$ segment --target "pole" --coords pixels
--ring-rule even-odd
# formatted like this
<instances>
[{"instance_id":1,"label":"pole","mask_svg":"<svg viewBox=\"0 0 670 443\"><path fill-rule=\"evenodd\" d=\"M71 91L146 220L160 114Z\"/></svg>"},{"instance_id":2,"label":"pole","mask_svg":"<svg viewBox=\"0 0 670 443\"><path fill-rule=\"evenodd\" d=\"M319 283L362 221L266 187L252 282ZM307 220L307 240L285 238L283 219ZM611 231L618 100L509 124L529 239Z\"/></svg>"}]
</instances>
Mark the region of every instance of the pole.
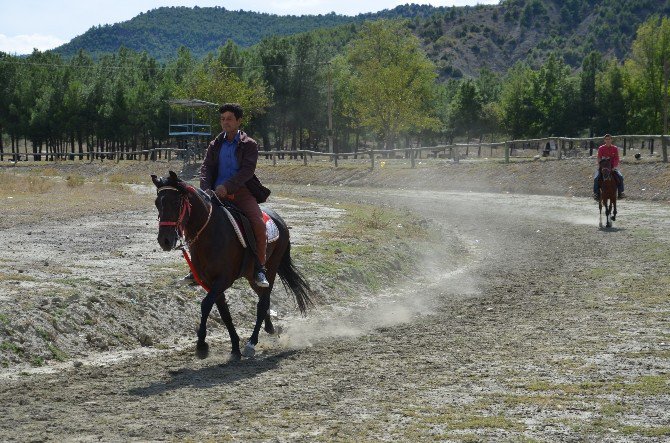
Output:
<instances>
[{"instance_id":1,"label":"pole","mask_svg":"<svg viewBox=\"0 0 670 443\"><path fill-rule=\"evenodd\" d=\"M662 142L662 146L663 162L666 163L668 162L668 152L666 136L668 132L668 85L670 73L670 61L666 58L664 61L664 94L663 117L663 132L661 140Z\"/></svg>"},{"instance_id":2,"label":"pole","mask_svg":"<svg viewBox=\"0 0 670 443\"><path fill-rule=\"evenodd\" d=\"M332 67L331 63L328 63L328 86L327 101L328 123L328 145L329 153L334 153L333 140L332 110ZM335 157L336 166L337 164L337 158Z\"/></svg>"}]
</instances>

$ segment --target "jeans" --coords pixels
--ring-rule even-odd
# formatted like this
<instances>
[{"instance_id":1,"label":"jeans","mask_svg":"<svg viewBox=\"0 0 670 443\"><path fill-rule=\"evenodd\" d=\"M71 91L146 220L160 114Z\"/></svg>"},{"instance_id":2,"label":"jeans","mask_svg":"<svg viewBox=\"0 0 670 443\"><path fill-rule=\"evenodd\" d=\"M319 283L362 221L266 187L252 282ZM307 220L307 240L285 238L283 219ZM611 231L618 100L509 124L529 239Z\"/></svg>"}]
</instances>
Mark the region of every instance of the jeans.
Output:
<instances>
[{"instance_id":1,"label":"jeans","mask_svg":"<svg viewBox=\"0 0 670 443\"><path fill-rule=\"evenodd\" d=\"M620 171L617 169L613 169L613 173L614 172L617 174L618 180L618 191L620 194L624 192L624 178ZM598 180L600 176L600 172L601 171L597 170L594 178L593 193L595 194L599 194Z\"/></svg>"}]
</instances>

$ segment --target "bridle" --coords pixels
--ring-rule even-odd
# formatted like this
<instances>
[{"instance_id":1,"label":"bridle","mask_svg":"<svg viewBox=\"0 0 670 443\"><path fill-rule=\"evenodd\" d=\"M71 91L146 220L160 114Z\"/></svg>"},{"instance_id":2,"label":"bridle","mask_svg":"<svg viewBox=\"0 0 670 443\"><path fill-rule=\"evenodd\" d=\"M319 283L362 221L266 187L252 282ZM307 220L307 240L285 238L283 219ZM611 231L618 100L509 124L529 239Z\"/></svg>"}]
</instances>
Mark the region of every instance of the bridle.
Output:
<instances>
[{"instance_id":1,"label":"bridle","mask_svg":"<svg viewBox=\"0 0 670 443\"><path fill-rule=\"evenodd\" d=\"M157 189L157 193L170 190L179 192L181 196L179 214L177 220L173 221L162 221L159 214L158 218L159 224L159 228L163 226L174 226L179 236L184 238L185 243L190 246L197 241L200 235L208 225L211 218L213 206L211 203L209 206L208 217L204 224L192 239L186 239L184 234L186 221L190 215L192 207L188 194L183 193L179 188L172 186L162 186ZM194 188L189 187L188 190L191 194L195 192Z\"/></svg>"},{"instance_id":2,"label":"bridle","mask_svg":"<svg viewBox=\"0 0 670 443\"><path fill-rule=\"evenodd\" d=\"M609 180L611 177L611 170L612 170L610 161L609 160L605 163L606 162L602 161L606 159L604 157L601 161L600 168L603 180ZM603 165L605 164L606 166Z\"/></svg>"}]
</instances>

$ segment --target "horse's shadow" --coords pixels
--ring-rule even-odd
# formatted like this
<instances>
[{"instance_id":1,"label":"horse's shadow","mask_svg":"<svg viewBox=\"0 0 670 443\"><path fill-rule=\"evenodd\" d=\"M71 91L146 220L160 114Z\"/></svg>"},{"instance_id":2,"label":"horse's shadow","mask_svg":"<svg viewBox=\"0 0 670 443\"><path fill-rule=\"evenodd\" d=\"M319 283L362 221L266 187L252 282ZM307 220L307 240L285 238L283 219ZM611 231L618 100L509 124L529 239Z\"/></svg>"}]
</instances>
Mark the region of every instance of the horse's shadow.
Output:
<instances>
[{"instance_id":1,"label":"horse's shadow","mask_svg":"<svg viewBox=\"0 0 670 443\"><path fill-rule=\"evenodd\" d=\"M167 392L188 387L200 388L208 388L218 385L233 383L237 381L252 378L262 373L276 368L281 360L292 356L297 351L291 350L263 358L250 359L242 361L231 360L225 363L197 369L181 369L170 371L171 380L153 383L147 386L130 389L128 393L135 396L146 397L157 395Z\"/></svg>"},{"instance_id":2,"label":"horse's shadow","mask_svg":"<svg viewBox=\"0 0 670 443\"><path fill-rule=\"evenodd\" d=\"M599 231L604 232L611 233L622 232L626 230L625 228L611 227L609 227L609 228L604 225L600 226L599 227Z\"/></svg>"}]
</instances>

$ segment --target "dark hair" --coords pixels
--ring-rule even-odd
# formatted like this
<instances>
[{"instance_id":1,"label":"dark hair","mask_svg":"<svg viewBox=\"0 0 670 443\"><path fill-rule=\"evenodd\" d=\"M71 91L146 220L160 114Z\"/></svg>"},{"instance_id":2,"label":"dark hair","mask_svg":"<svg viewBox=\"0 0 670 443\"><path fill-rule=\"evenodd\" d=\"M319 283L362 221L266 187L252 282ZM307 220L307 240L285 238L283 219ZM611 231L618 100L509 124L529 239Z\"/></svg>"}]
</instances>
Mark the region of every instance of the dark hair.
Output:
<instances>
[{"instance_id":1,"label":"dark hair","mask_svg":"<svg viewBox=\"0 0 670 443\"><path fill-rule=\"evenodd\" d=\"M608 133L604 135L603 138L612 138L612 136Z\"/></svg>"},{"instance_id":2,"label":"dark hair","mask_svg":"<svg viewBox=\"0 0 670 443\"><path fill-rule=\"evenodd\" d=\"M243 109L240 104L234 103L224 103L219 109L219 113L222 114L225 112L232 112L235 116L237 120L241 119L243 116Z\"/></svg>"}]
</instances>

